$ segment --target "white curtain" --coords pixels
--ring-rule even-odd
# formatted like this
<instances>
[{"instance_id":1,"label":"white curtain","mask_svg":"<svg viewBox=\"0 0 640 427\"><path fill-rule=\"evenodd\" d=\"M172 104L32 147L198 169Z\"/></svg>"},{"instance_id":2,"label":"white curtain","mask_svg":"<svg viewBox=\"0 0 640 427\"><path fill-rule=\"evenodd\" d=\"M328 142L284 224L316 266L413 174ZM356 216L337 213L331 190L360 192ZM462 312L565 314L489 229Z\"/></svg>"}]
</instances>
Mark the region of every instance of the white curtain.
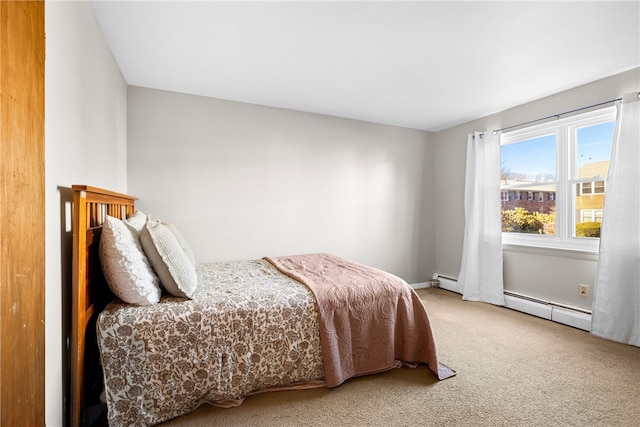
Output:
<instances>
[{"instance_id":1,"label":"white curtain","mask_svg":"<svg viewBox=\"0 0 640 427\"><path fill-rule=\"evenodd\" d=\"M486 302L504 306L502 242L500 207L500 137L487 132L476 132L468 135L465 186L465 224L463 250L460 271L458 278L458 288L465 300Z\"/></svg>"},{"instance_id":2,"label":"white curtain","mask_svg":"<svg viewBox=\"0 0 640 427\"><path fill-rule=\"evenodd\" d=\"M622 102L617 103L618 112L605 195L604 207L592 313L592 333L601 337L619 342L640 346L640 143L640 104L637 93L624 95Z\"/></svg>"}]
</instances>

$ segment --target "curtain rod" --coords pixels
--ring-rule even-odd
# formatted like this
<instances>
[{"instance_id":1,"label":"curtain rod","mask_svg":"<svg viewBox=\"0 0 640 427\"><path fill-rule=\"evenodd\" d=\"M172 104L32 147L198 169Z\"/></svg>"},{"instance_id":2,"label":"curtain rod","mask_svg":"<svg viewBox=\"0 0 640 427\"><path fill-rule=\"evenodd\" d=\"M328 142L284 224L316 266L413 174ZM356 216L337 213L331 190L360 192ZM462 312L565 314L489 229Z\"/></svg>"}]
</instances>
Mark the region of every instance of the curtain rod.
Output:
<instances>
[{"instance_id":1,"label":"curtain rod","mask_svg":"<svg viewBox=\"0 0 640 427\"><path fill-rule=\"evenodd\" d=\"M604 105L622 100L624 98L620 97L618 98L598 103L591 105L560 113L537 119L506 127L492 131L492 134L496 134L499 132L521 126L553 118L559 119L560 116L576 112L595 107Z\"/></svg>"}]
</instances>

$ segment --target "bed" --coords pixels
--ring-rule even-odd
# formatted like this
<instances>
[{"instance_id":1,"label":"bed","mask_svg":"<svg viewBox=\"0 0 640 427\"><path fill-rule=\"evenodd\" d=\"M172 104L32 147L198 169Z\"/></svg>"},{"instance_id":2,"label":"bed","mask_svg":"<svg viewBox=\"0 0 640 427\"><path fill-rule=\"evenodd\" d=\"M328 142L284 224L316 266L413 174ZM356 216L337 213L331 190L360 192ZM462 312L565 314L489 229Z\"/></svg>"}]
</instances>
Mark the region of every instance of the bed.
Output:
<instances>
[{"instance_id":1,"label":"bed","mask_svg":"<svg viewBox=\"0 0 640 427\"><path fill-rule=\"evenodd\" d=\"M147 218L136 225L133 218L140 218L134 197L84 185L74 185L72 328L71 349L71 424L75 426L90 424L93 411L106 401L109 425L150 426L187 413L204 403L227 407L239 405L249 395L267 391L315 387L335 387L352 377L380 372L405 365L426 364L439 380L456 374L437 360L435 344L426 311L415 292L403 281L394 275L329 254L306 254L229 262L196 264L188 246L171 225ZM142 276L145 292L136 293L144 301L132 300L112 286L114 278L104 246L110 247L120 222L127 224L159 284L159 291L146 292L147 282L156 281ZM179 261L166 261L175 256Z\"/></svg>"}]
</instances>

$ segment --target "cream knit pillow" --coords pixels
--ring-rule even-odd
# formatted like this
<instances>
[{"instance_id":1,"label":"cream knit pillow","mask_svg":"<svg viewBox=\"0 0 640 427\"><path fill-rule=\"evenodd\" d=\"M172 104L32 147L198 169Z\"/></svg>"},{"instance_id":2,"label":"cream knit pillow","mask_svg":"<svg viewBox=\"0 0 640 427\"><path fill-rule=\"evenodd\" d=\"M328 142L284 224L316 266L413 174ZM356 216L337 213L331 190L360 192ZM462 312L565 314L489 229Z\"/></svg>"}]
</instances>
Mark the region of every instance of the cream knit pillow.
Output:
<instances>
[{"instance_id":1,"label":"cream knit pillow","mask_svg":"<svg viewBox=\"0 0 640 427\"><path fill-rule=\"evenodd\" d=\"M162 285L173 296L192 298L197 288L197 276L195 266L183 249L175 235L167 225L158 220L148 219L140 234L140 241L145 253L159 278Z\"/></svg>"}]
</instances>

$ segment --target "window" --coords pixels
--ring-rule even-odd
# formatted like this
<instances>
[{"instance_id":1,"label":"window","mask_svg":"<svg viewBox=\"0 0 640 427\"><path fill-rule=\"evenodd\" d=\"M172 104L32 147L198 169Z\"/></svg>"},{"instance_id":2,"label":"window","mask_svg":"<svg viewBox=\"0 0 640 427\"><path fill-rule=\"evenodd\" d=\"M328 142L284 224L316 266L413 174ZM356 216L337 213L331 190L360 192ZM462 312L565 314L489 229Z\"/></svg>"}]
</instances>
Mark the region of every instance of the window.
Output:
<instances>
[{"instance_id":1,"label":"window","mask_svg":"<svg viewBox=\"0 0 640 427\"><path fill-rule=\"evenodd\" d=\"M582 195L591 194L592 192L592 184L594 183L586 182L588 183L583 183L579 186L581 186L581 192L579 189L578 193L579 195L582 194Z\"/></svg>"},{"instance_id":2,"label":"window","mask_svg":"<svg viewBox=\"0 0 640 427\"><path fill-rule=\"evenodd\" d=\"M595 182L584 182L580 184L577 189L577 195L598 194L604 194L605 185L605 181L597 181Z\"/></svg>"},{"instance_id":3,"label":"window","mask_svg":"<svg viewBox=\"0 0 640 427\"><path fill-rule=\"evenodd\" d=\"M605 190L605 181L598 181L594 183L594 193L597 194L604 194Z\"/></svg>"},{"instance_id":4,"label":"window","mask_svg":"<svg viewBox=\"0 0 640 427\"><path fill-rule=\"evenodd\" d=\"M503 243L596 251L598 246L612 141L615 124L615 106L551 122L540 125L503 134L501 140L501 193L515 191L515 200L506 200L502 196L501 207Z\"/></svg>"}]
</instances>

